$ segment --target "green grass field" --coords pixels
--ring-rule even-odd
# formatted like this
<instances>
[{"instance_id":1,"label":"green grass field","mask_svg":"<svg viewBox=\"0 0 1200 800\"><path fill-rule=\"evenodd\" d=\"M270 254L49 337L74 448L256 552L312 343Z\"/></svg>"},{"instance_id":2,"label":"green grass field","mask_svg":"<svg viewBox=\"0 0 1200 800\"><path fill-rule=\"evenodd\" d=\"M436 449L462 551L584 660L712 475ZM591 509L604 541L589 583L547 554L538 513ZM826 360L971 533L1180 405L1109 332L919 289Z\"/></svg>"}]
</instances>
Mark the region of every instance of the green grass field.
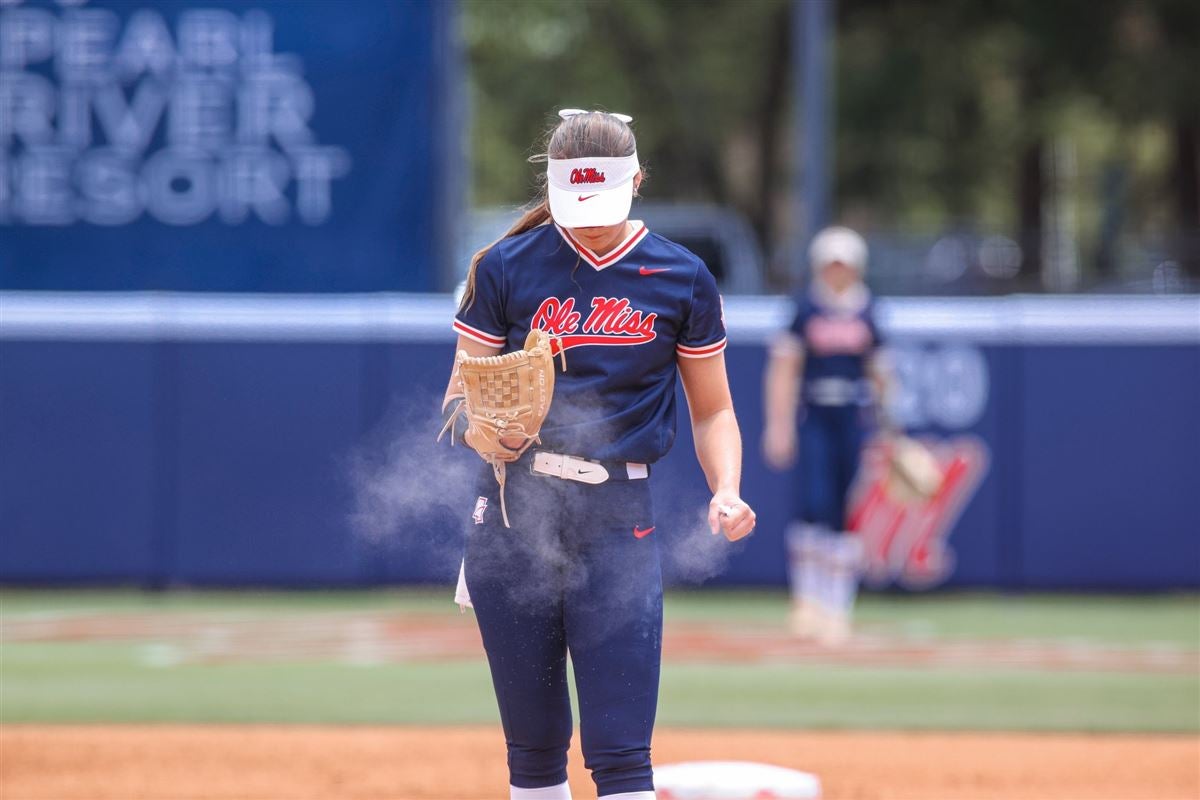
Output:
<instances>
[{"instance_id":1,"label":"green grass field","mask_svg":"<svg viewBox=\"0 0 1200 800\"><path fill-rule=\"evenodd\" d=\"M699 726L1100 731L1200 731L1200 607L1195 596L1127 597L940 595L921 597L866 597L860 607L861 628L870 634L951 648L966 641L1003 649L1052 640L1060 648L1115 649L1152 661L1158 653L1174 660L1175 668L1158 670L971 663L919 664L881 659L879 663L817 662L750 664L669 659L664 665L659 720L664 725ZM37 621L145 615L165 631L187 620L204 636L225 620L254 620L268 628L275 623L297 629L352 625L356 614L409 613L444 618L446 626L471 626L441 590L327 593L178 593L9 591L0 593L0 722L257 722L451 724L495 722L497 715L483 654L437 660L356 662L316 648L264 658L250 656L202 663L163 657L164 645L153 636L72 636L70 630L47 641L19 632ZM674 592L667 598L667 624L699 622L785 628L787 604L781 592Z\"/></svg>"}]
</instances>

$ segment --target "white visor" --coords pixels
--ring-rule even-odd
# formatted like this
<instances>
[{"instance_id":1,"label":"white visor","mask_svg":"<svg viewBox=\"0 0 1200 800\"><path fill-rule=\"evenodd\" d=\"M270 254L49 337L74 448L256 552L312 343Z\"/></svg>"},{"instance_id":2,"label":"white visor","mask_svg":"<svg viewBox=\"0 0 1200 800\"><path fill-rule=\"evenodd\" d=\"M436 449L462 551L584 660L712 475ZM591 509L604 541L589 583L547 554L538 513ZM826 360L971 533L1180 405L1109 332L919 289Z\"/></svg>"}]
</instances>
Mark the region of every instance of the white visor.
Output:
<instances>
[{"instance_id":1,"label":"white visor","mask_svg":"<svg viewBox=\"0 0 1200 800\"><path fill-rule=\"evenodd\" d=\"M636 153L627 157L610 158L600 157L557 160L549 158L547 172L549 205L554 222L565 228L595 227L616 225L626 220L630 212L634 188L634 179L640 168Z\"/></svg>"}]
</instances>

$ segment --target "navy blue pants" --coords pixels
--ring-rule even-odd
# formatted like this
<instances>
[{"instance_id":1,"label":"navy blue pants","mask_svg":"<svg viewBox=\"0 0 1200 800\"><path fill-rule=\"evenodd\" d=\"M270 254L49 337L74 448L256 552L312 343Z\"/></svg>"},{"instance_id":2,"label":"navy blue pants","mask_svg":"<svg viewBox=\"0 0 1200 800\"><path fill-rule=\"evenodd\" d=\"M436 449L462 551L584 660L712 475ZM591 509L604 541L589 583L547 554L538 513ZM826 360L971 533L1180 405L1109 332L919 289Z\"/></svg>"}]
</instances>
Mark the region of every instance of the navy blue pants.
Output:
<instances>
[{"instance_id":1,"label":"navy blue pants","mask_svg":"<svg viewBox=\"0 0 1200 800\"><path fill-rule=\"evenodd\" d=\"M827 526L832 531L844 531L848 496L858 470L865 433L862 410L858 405L828 406L808 405L800 428L799 447L802 491L799 518L805 522Z\"/></svg>"},{"instance_id":2,"label":"navy blue pants","mask_svg":"<svg viewBox=\"0 0 1200 800\"><path fill-rule=\"evenodd\" d=\"M510 782L521 789L554 786L567 781L567 754L573 726L565 663L570 652L579 702L582 752L601 796L653 789L650 748L658 694L662 621L662 589L657 534L644 532L654 526L648 480L616 481L593 485L530 474L527 455L508 467L506 496L511 528L505 528L500 515L498 489L489 469L478 485L478 496L488 498L482 524L469 523L465 559L466 579L486 651L507 743Z\"/></svg>"}]
</instances>

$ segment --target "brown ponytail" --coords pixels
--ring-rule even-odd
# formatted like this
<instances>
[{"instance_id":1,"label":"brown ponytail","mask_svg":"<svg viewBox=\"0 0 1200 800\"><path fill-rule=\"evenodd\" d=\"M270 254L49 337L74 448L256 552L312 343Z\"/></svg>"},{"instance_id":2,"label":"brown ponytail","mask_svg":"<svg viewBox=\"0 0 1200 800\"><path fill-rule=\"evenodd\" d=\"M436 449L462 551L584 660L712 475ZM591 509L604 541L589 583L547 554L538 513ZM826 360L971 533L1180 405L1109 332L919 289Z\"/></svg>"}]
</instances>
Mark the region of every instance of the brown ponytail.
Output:
<instances>
[{"instance_id":1,"label":"brown ponytail","mask_svg":"<svg viewBox=\"0 0 1200 800\"><path fill-rule=\"evenodd\" d=\"M460 306L460 312L470 308L474 301L477 266L494 246L504 239L522 234L549 221L551 217L548 200L543 191L540 198L534 201L532 205L526 207L523 214L503 236L476 252L472 257L467 275L465 289Z\"/></svg>"},{"instance_id":2,"label":"brown ponytail","mask_svg":"<svg viewBox=\"0 0 1200 800\"><path fill-rule=\"evenodd\" d=\"M544 162L547 158L564 159L587 157L626 157L636 152L636 140L629 126L614 115L601 112L574 115L560 121L549 132L546 139L545 155L537 155L529 159L533 163ZM477 266L493 247L504 239L522 234L550 221L551 215L545 187L545 173L538 176L540 189L538 197L525 209L523 214L503 236L475 253L469 267L460 311L468 309L475 299Z\"/></svg>"}]
</instances>

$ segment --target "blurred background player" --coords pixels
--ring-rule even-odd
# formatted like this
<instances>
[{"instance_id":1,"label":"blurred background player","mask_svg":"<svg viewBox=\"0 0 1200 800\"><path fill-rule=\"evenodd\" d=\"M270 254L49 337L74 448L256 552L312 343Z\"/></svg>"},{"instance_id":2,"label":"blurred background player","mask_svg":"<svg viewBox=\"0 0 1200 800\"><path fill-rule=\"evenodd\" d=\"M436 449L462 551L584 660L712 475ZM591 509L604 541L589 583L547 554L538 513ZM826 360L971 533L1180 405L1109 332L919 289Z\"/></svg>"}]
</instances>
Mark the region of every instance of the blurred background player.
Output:
<instances>
[{"instance_id":1,"label":"blurred background player","mask_svg":"<svg viewBox=\"0 0 1200 800\"><path fill-rule=\"evenodd\" d=\"M863 561L861 540L845 530L847 498L858 469L865 434L875 424L868 408L882 399L886 385L878 356L881 338L873 317L873 299L863 280L868 251L863 237L846 227L829 227L818 233L809 247L811 281L797 293L792 323L772 341L764 387L765 424L762 446L765 459L772 468L783 471L800 458L799 506L787 533L793 633L834 646L850 637L852 611Z\"/></svg>"}]
</instances>

